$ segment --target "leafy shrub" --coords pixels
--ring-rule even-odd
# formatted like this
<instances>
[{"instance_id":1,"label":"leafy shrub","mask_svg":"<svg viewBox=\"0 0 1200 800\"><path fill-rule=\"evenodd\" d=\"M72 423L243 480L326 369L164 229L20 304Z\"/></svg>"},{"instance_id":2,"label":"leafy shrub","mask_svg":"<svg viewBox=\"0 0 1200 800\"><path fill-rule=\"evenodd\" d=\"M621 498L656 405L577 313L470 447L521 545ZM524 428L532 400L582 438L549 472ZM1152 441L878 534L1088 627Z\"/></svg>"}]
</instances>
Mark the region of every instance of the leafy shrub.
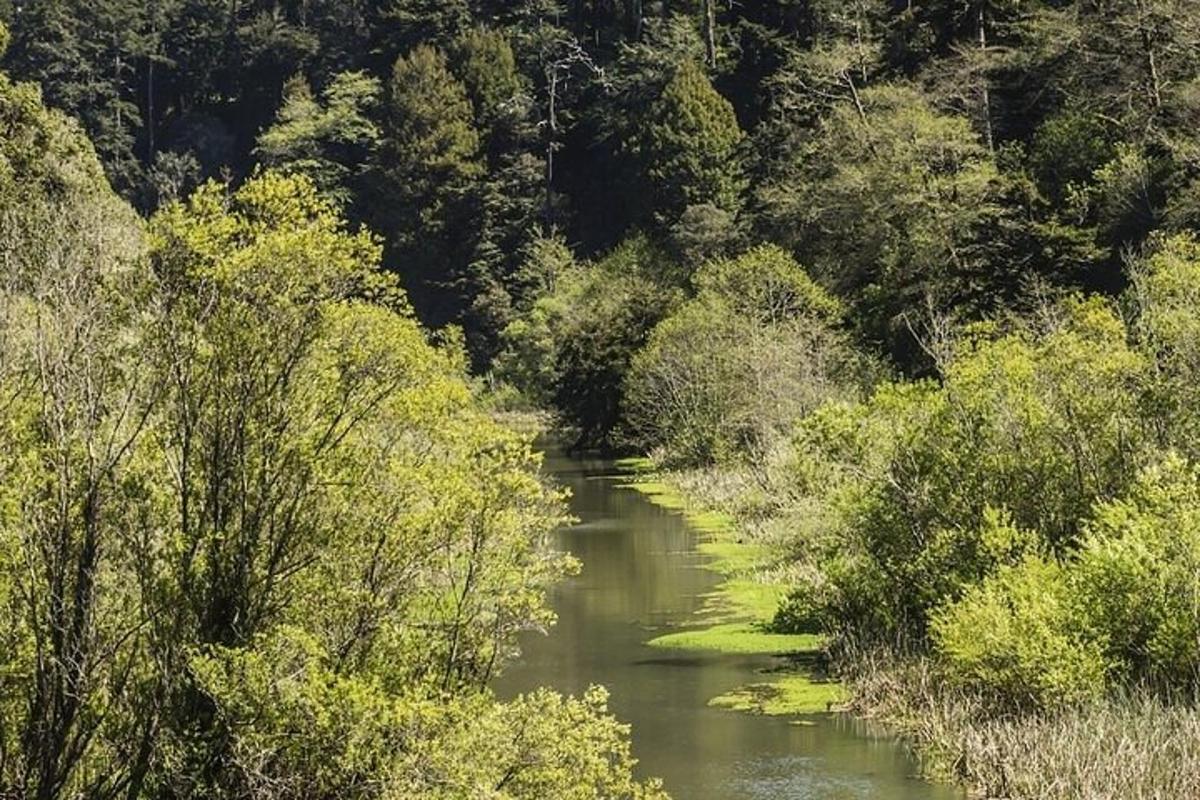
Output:
<instances>
[{"instance_id":1,"label":"leafy shrub","mask_svg":"<svg viewBox=\"0 0 1200 800\"><path fill-rule=\"evenodd\" d=\"M1172 455L1161 465L1146 472L1127 497L1100 505L1078 558L1071 568L1079 615L1128 679L1149 679L1166 686L1192 685L1200 673L1200 555L1200 472Z\"/></svg>"},{"instance_id":2,"label":"leafy shrub","mask_svg":"<svg viewBox=\"0 0 1200 800\"><path fill-rule=\"evenodd\" d=\"M1099 696L1104 691L1108 665L1099 646L1083 634L1075 620L1070 583L1062 567L1053 561L1031 555L1016 565L1003 567L995 574L967 591L962 599L934 613L931 629L933 640L952 680L996 692L1007 699L1045 705L1076 702Z\"/></svg>"},{"instance_id":3,"label":"leafy shrub","mask_svg":"<svg viewBox=\"0 0 1200 800\"><path fill-rule=\"evenodd\" d=\"M698 295L655 328L645 348L634 358L626 383L626 422L633 439L644 449L662 448L670 461L691 465L738 458L761 459L771 443L785 435L798 420L830 398L850 396L864 370L844 337L834 328L841 308L835 300L817 286L790 256L776 247L759 247L735 259L714 261L702 266L693 279Z\"/></svg>"},{"instance_id":4,"label":"leafy shrub","mask_svg":"<svg viewBox=\"0 0 1200 800\"><path fill-rule=\"evenodd\" d=\"M1071 301L1052 311L1057 323L1046 333L1018 329L1000 336L981 333L961 342L941 384L885 384L865 403L829 406L801 424L790 492L823 499L840 520L818 559L831 586L821 588L830 623L889 640L899 633L922 641L930 611L956 598L1004 564L1013 564L1029 551L1061 556L1074 551L1095 501L1120 497L1152 450L1151 430L1142 419L1141 390L1147 377L1145 360L1127 345L1123 323L1101 302ZM1033 538L1004 549L993 538L998 529L987 516L1001 511L1009 527Z\"/></svg>"}]
</instances>

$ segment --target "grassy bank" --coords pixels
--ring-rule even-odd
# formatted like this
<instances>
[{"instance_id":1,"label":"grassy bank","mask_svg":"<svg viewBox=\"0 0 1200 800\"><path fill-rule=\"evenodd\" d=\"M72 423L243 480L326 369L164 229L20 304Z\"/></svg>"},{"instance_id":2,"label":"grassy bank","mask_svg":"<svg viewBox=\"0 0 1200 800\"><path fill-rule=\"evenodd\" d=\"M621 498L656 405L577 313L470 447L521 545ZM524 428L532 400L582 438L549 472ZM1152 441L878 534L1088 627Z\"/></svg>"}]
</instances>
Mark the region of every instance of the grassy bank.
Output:
<instances>
[{"instance_id":1,"label":"grassy bank","mask_svg":"<svg viewBox=\"0 0 1200 800\"><path fill-rule=\"evenodd\" d=\"M763 680L712 698L711 705L742 712L789 715L842 708L883 723L909 740L919 755L927 777L968 786L973 796L1014 800L1156 800L1200 796L1200 713L1193 703L1168 703L1143 695L1112 696L1089 705L1014 713L1003 701L953 686L928 656L900 657L893 654L836 653L836 671L845 683L823 680L824 670L813 672L812 664L826 662L823 637L772 632L770 622L787 584L774 562L770 520L746 514L739 506L747 489L728 473L710 472L681 473L655 472L651 462L640 458L620 464L632 476L628 484L660 506L681 514L704 536L701 547L723 579L696 625L652 639L652 646L779 657L779 669L763 673Z\"/></svg>"},{"instance_id":2,"label":"grassy bank","mask_svg":"<svg viewBox=\"0 0 1200 800\"><path fill-rule=\"evenodd\" d=\"M618 466L631 477L626 486L640 493L660 507L682 515L703 536L698 549L710 558L706 566L724 577L707 601L695 626L656 637L648 643L654 647L776 657L780 662L777 668L764 672L764 681L741 687L712 699L710 705L746 712L781 715L825 712L842 705L847 697L844 686L827 678L823 667L823 636L774 632L770 624L787 586L771 576L770 549L746 530L735 514L723 507L723 498L697 490L697 477L657 471L651 459L636 458L619 460ZM719 485L721 476L709 475Z\"/></svg>"},{"instance_id":3,"label":"grassy bank","mask_svg":"<svg viewBox=\"0 0 1200 800\"><path fill-rule=\"evenodd\" d=\"M928 777L967 785L977 797L1019 800L1142 800L1200 797L1200 713L1194 702L1168 702L1147 693L1115 694L1094 703L1053 709L1014 711L992 697L953 687L944 680L929 658L858 654L845 665L854 711L902 731L914 743Z\"/></svg>"}]
</instances>

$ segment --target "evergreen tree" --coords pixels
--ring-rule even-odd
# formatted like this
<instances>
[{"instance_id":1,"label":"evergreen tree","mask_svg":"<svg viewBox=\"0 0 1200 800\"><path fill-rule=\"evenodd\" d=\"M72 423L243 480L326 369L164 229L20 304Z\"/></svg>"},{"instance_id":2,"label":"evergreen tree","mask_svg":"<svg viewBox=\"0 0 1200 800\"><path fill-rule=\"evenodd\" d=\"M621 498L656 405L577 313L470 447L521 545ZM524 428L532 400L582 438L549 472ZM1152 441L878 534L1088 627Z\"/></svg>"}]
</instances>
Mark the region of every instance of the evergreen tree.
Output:
<instances>
[{"instance_id":1,"label":"evergreen tree","mask_svg":"<svg viewBox=\"0 0 1200 800\"><path fill-rule=\"evenodd\" d=\"M641 203L649 203L647 210L667 222L673 222L690 206L706 204L729 211L739 209L744 183L737 150L743 136L731 104L716 91L700 66L691 61L681 64L660 95L647 110L642 132L630 145L641 166L643 180L639 187Z\"/></svg>"},{"instance_id":2,"label":"evergreen tree","mask_svg":"<svg viewBox=\"0 0 1200 800\"><path fill-rule=\"evenodd\" d=\"M143 122L137 99L137 71L144 44L139 34L144 23L143 5L125 0L50 0L19 6L13 20L13 41L7 59L17 74L42 84L48 104L82 119L104 163L109 176L119 190L130 195L140 191L142 176L136 148Z\"/></svg>"},{"instance_id":3,"label":"evergreen tree","mask_svg":"<svg viewBox=\"0 0 1200 800\"><path fill-rule=\"evenodd\" d=\"M309 176L320 190L344 205L357 197L357 179L366 168L381 134L369 114L378 101L380 86L376 80L360 72L338 74L323 92L319 103L303 76L295 76L284 86L284 98L274 125L259 136L256 154L267 166L277 166Z\"/></svg>"},{"instance_id":4,"label":"evergreen tree","mask_svg":"<svg viewBox=\"0 0 1200 800\"><path fill-rule=\"evenodd\" d=\"M478 182L485 169L480 157L481 142L465 87L449 70L443 52L422 45L396 61L388 87L378 169L380 178L373 214L389 237L389 257L430 324L438 326L459 320L470 300L465 296L464 278L478 239Z\"/></svg>"}]
</instances>

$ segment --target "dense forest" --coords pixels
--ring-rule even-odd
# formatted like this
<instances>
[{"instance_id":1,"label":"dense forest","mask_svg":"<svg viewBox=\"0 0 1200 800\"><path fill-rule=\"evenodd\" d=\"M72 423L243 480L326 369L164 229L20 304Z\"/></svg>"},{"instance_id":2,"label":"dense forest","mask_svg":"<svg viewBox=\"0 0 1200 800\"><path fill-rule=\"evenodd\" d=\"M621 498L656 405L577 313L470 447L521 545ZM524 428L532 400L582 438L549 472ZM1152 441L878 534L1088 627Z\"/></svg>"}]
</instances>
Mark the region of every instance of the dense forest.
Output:
<instances>
[{"instance_id":1,"label":"dense forest","mask_svg":"<svg viewBox=\"0 0 1200 800\"><path fill-rule=\"evenodd\" d=\"M0 797L659 797L659 787L633 781L626 731L606 714L602 690L574 700L547 692L501 704L485 690L520 631L546 624L545 589L572 566L541 546L565 512L527 439L494 420L495 409L550 408L577 447L642 454L732 516L765 551L754 578L788 587L772 626L827 637L827 658L865 708L902 722L952 774L1000 798L1183 797L1200 792L1200 415L1200 3L1183 0L0 0L4 53L0 83L0 417L8 443L0 464Z\"/></svg>"}]
</instances>

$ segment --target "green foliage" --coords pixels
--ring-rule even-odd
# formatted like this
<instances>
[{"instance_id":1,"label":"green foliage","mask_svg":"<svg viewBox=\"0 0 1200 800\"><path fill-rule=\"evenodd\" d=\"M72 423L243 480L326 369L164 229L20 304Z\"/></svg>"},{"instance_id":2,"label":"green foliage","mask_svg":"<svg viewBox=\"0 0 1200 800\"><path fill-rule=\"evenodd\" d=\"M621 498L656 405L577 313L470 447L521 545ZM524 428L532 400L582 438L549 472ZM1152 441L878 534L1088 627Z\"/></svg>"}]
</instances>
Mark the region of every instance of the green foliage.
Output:
<instances>
[{"instance_id":1,"label":"green foliage","mask_svg":"<svg viewBox=\"0 0 1200 800\"><path fill-rule=\"evenodd\" d=\"M1060 566L1033 556L1013 566L1006 566L971 590L958 602L934 615L931 632L952 679L992 691L1012 702L1045 705L1069 704L1097 698L1105 691L1108 665L1097 643L1084 637L1074 616L1070 587Z\"/></svg>"},{"instance_id":2,"label":"green foliage","mask_svg":"<svg viewBox=\"0 0 1200 800\"><path fill-rule=\"evenodd\" d=\"M352 176L363 171L379 139L379 131L369 115L377 102L380 89L378 81L360 72L338 74L324 91L320 103L313 97L311 89L303 77L295 76L285 84L283 102L277 113L275 124L259 136L256 153L265 165L306 175L325 193L344 204L354 198Z\"/></svg>"},{"instance_id":3,"label":"green foliage","mask_svg":"<svg viewBox=\"0 0 1200 800\"><path fill-rule=\"evenodd\" d=\"M475 28L461 37L456 44L455 70L467 91L477 116L477 123L482 130L502 124L506 118L511 118L520 107L521 94L526 90L512 46L502 31Z\"/></svg>"},{"instance_id":4,"label":"green foliage","mask_svg":"<svg viewBox=\"0 0 1200 800\"><path fill-rule=\"evenodd\" d=\"M1067 195L1091 183L1095 172L1116 156L1110 133L1101 120L1090 114L1077 110L1067 110L1047 120L1037 129L1031 151L1031 167L1044 191L1053 196L1065 199Z\"/></svg>"},{"instance_id":5,"label":"green foliage","mask_svg":"<svg viewBox=\"0 0 1200 800\"><path fill-rule=\"evenodd\" d=\"M930 315L977 319L1022 299L1030 277L1112 293L1120 286L1121 253L1164 225L1184 229L1196 220L1199 27L1185 0L1116 3L989 0L900 4L879 0L734 5L619 3L245 0L225 6L201 0L46 0L4 6L12 41L4 62L18 77L40 82L50 103L78 117L99 151L107 175L126 198L147 209L182 197L208 176L244 179L260 164L302 172L387 238L389 266L402 274L422 320L463 327L475 371L486 371L503 348L499 335L519 314L512 284L523 247L538 235L564 234L586 258L606 251L641 227L651 230L689 268L765 240L792 250L841 301L867 340L912 375L932 368L917 340ZM382 104L373 103L375 81L385 88ZM293 75L318 91L306 97Z\"/></svg>"},{"instance_id":6,"label":"green foliage","mask_svg":"<svg viewBox=\"0 0 1200 800\"><path fill-rule=\"evenodd\" d=\"M444 53L430 46L421 46L396 61L387 87L386 116L380 150L379 204L372 215L388 236L390 255L407 289L418 301L426 321L437 327L458 320L469 303L461 283L476 240L475 197L483 166L480 160L480 138L474 122L474 112L464 86L450 73Z\"/></svg>"},{"instance_id":7,"label":"green foliage","mask_svg":"<svg viewBox=\"0 0 1200 800\"><path fill-rule=\"evenodd\" d=\"M1146 471L1121 499L1100 503L1095 508L1078 550L1059 563L1031 555L1014 567L1004 567L955 602L933 614L932 636L952 676L1014 700L1029 699L1044 705L1097 697L1113 679L1169 690L1190 685L1200 664L1194 645L1200 633L1199 599L1195 578L1200 565L1200 487L1195 469L1173 455L1159 465Z\"/></svg>"},{"instance_id":8,"label":"green foliage","mask_svg":"<svg viewBox=\"0 0 1200 800\"><path fill-rule=\"evenodd\" d=\"M552 281L552 288L506 328L503 334L505 350L499 361L500 374L534 399L550 398L579 435L579 442L592 445L608 443L623 415L623 383L635 353L643 347L652 329L679 303L681 291L663 277L673 277L676 270L664 254L645 237L633 237L594 264L575 267L562 243L546 242L532 249L521 274L536 282Z\"/></svg>"},{"instance_id":9,"label":"green foliage","mask_svg":"<svg viewBox=\"0 0 1200 800\"><path fill-rule=\"evenodd\" d=\"M518 631L549 625L545 591L573 562L546 549L545 536L563 520L562 496L543 484L530 440L500 426L473 400L459 350L431 347L393 279L379 270L380 246L368 232L349 232L332 202L306 178L264 172L235 191L209 183L185 203L165 208L149 225L149 249L134 216L106 190L95 157L69 125L36 105L36 94L4 82L0 96L16 135L4 141L2 244L10 269L0 287L0 372L8 391L0 423L7 442L0 471L0 793L208 797L458 797L486 791L500 797L661 797L656 787L634 782L625 729L608 717L599 692L574 701L545 692L502 706L484 689L492 673L512 655Z\"/></svg>"},{"instance_id":10,"label":"green foliage","mask_svg":"<svg viewBox=\"0 0 1200 800\"><path fill-rule=\"evenodd\" d=\"M293 631L286 631L252 651L218 651L193 663L206 692L213 697L234 734L232 758L250 782L251 795L284 798L456 798L488 795L507 800L535 800L546 797L654 800L666 796L655 786L632 781L627 729L607 715L606 692L594 686L578 701L542 691L500 705L485 695L455 698L448 703L387 693L376 684L349 678L324 657L318 644Z\"/></svg>"},{"instance_id":11,"label":"green foliage","mask_svg":"<svg viewBox=\"0 0 1200 800\"><path fill-rule=\"evenodd\" d=\"M801 426L793 491L820 498L834 511L833 538L817 546L827 552L822 580L813 585L829 626L848 625L862 635L906 636L921 640L929 613L1030 548L1024 545L998 547L985 522L997 510L1006 515L1006 527L1034 533L1033 552L1064 554L1076 547L1094 500L1119 497L1149 453L1153 434L1142 418L1139 389L1147 376L1146 361L1126 345L1123 324L1102 303L1070 301L1059 310L1058 326L1044 334L1017 332L995 337L980 336L961 345L939 385L886 385L863 405L825 409Z\"/></svg>"},{"instance_id":12,"label":"green foliage","mask_svg":"<svg viewBox=\"0 0 1200 800\"><path fill-rule=\"evenodd\" d=\"M655 325L666 316L678 301L679 292L662 283L662 276L669 273L664 255L644 238L636 238L621 245L584 273L581 281L573 290L577 298L561 332L555 360L557 375L554 391L555 404L562 411L568 422L579 430L581 442L605 444L621 420L624 400L622 387L633 357L645 344Z\"/></svg>"},{"instance_id":13,"label":"green foliage","mask_svg":"<svg viewBox=\"0 0 1200 800\"><path fill-rule=\"evenodd\" d=\"M0 4L0 793L260 796L653 796L630 780L622 735L596 694L574 702L539 694L505 706L477 690L511 651L513 633L548 622L541 595L564 567L536 545L562 511L526 442L496 426L473 401L462 373L488 370L538 403L555 406L585 444L635 444L676 462L754 470L753 508L774 572L795 583L778 621L788 626L936 648L949 675L964 684L1046 704L1093 696L1118 680L1180 686L1195 678L1193 463L1200 456L1200 251L1188 232L1200 218L1200 25L1190 0L732 4L44 0ZM1061 300L1080 288L1113 297L1133 252L1127 328L1103 298ZM931 378L876 386L876 362L889 354L901 374ZM107 186L145 207L164 204L149 233ZM229 178L174 204L208 175ZM445 331L431 347L415 317Z\"/></svg>"},{"instance_id":14,"label":"green foliage","mask_svg":"<svg viewBox=\"0 0 1200 800\"><path fill-rule=\"evenodd\" d=\"M1198 400L1196 390L1200 363L1200 296L1197 292L1197 282L1200 278L1200 245L1191 236L1183 235L1162 241L1132 266L1132 285L1127 297L1136 313L1134 330L1140 345L1156 365L1157 375L1151 390L1151 398L1156 414L1168 428L1168 436L1173 446L1194 460L1200 453L1200 421L1195 412Z\"/></svg>"},{"instance_id":15,"label":"green foliage","mask_svg":"<svg viewBox=\"0 0 1200 800\"><path fill-rule=\"evenodd\" d=\"M479 172L475 161L479 146L478 132L473 127L473 110L464 86L449 72L446 57L438 50L425 46L396 61L391 74L387 107L389 155L403 160L393 166L397 176L427 186L468 177Z\"/></svg>"},{"instance_id":16,"label":"green foliage","mask_svg":"<svg viewBox=\"0 0 1200 800\"><path fill-rule=\"evenodd\" d=\"M630 149L640 164L644 178L640 188L653 199L652 211L673 222L690 206L709 204L733 213L738 210L745 185L738 159L738 147L743 137L732 105L715 90L701 67L691 60L680 64L656 100L650 104Z\"/></svg>"},{"instance_id":17,"label":"green foliage","mask_svg":"<svg viewBox=\"0 0 1200 800\"><path fill-rule=\"evenodd\" d=\"M853 394L856 373L862 373L849 346L834 329L840 309L836 301L814 284L790 256L777 248L761 247L734 259L706 263L692 279L698 294L655 328L647 343L634 359L625 384L625 422L634 441L644 449L662 448L669 460L690 465L738 457L761 458L798 420L829 398Z\"/></svg>"},{"instance_id":18,"label":"green foliage","mask_svg":"<svg viewBox=\"0 0 1200 800\"><path fill-rule=\"evenodd\" d=\"M1098 506L1077 559L1070 568L1078 605L1077 615L1128 679L1148 679L1163 687L1190 685L1200 667L1200 656L1194 646L1200 634L1200 589L1195 581L1200 567L1200 486L1195 468L1172 456L1159 466L1146 472L1126 497Z\"/></svg>"},{"instance_id":19,"label":"green foliage","mask_svg":"<svg viewBox=\"0 0 1200 800\"><path fill-rule=\"evenodd\" d=\"M1001 289L991 282L991 268L981 235L984 225L998 210L997 172L984 147L965 119L938 113L918 91L899 85L864 90L856 103L840 103L820 125L815 136L792 156L781 178L762 188L776 240L806 252L813 260L814 275L840 295L851 299L867 335L884 342L902 341L904 321L919 318L929 303L936 308L983 301Z\"/></svg>"}]
</instances>

